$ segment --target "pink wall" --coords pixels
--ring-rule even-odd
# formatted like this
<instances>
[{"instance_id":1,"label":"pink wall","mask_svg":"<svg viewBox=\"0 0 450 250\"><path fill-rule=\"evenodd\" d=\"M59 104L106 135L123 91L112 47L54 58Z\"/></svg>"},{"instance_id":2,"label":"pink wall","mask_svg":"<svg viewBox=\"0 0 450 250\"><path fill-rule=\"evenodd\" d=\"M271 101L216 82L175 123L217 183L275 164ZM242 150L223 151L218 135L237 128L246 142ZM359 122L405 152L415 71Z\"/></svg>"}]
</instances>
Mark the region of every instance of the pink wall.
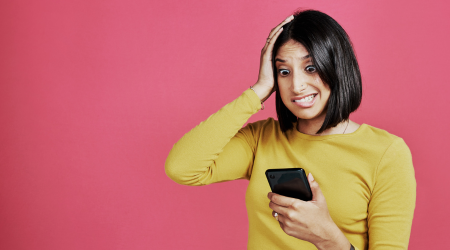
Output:
<instances>
[{"instance_id":1,"label":"pink wall","mask_svg":"<svg viewBox=\"0 0 450 250\"><path fill-rule=\"evenodd\" d=\"M270 30L298 7L318 9L329 14L341 23L353 40L363 75L364 95L362 106L352 117L354 121L379 127L404 138L412 151L417 181L417 202L409 249L442 249L450 244L449 232L450 146L448 95L449 90L450 26L448 1L291 1L172 1L43 0L39 1L0 1L0 249L245 249L248 229L244 198L247 182L243 180L200 187L183 187L169 180L164 171L164 162L172 146L181 136L221 107L236 98L257 79L260 51ZM253 116L250 122L276 116L273 96L266 103L266 109Z\"/></svg>"}]
</instances>

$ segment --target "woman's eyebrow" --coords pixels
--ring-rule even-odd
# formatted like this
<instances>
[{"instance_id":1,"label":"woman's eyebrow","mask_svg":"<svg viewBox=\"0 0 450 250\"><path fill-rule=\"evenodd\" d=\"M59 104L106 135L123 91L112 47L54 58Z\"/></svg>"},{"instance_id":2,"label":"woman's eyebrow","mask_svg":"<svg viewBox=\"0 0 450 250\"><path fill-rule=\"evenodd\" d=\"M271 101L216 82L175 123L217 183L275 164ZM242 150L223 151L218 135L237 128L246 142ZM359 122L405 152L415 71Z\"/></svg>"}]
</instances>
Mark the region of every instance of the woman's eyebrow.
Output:
<instances>
[{"instance_id":1,"label":"woman's eyebrow","mask_svg":"<svg viewBox=\"0 0 450 250\"><path fill-rule=\"evenodd\" d=\"M311 57L309 54L307 55L306 55L300 58L300 61L302 61ZM276 57L275 62L280 61L278 62L283 62L283 63L287 61L279 58L277 58Z\"/></svg>"}]
</instances>

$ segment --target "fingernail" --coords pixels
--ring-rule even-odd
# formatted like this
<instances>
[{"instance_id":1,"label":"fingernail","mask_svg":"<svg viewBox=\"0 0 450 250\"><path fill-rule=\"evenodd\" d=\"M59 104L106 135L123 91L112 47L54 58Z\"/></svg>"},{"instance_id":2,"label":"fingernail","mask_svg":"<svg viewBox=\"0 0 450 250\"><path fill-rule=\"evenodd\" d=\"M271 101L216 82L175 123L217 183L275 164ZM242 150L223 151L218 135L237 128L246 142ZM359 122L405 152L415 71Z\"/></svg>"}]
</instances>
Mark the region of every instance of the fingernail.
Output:
<instances>
[{"instance_id":1,"label":"fingernail","mask_svg":"<svg viewBox=\"0 0 450 250\"><path fill-rule=\"evenodd\" d=\"M312 174L310 172L309 174L311 177L314 182L314 178Z\"/></svg>"}]
</instances>

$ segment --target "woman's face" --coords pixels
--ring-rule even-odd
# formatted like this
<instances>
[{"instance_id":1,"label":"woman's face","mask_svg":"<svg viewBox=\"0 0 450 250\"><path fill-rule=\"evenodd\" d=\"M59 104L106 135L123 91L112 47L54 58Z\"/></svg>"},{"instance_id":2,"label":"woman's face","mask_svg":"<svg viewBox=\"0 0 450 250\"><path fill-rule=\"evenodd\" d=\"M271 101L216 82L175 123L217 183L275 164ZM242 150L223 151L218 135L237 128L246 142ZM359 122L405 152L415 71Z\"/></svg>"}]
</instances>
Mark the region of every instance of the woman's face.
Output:
<instances>
[{"instance_id":1,"label":"woman's face","mask_svg":"<svg viewBox=\"0 0 450 250\"><path fill-rule=\"evenodd\" d=\"M293 40L290 40L279 48L275 61L276 61L278 87L281 98L284 104L293 114L301 119L308 120L314 119L319 121L324 119L326 115L326 107L330 94L330 90L328 85L322 82L310 57L307 51L303 45Z\"/></svg>"}]
</instances>

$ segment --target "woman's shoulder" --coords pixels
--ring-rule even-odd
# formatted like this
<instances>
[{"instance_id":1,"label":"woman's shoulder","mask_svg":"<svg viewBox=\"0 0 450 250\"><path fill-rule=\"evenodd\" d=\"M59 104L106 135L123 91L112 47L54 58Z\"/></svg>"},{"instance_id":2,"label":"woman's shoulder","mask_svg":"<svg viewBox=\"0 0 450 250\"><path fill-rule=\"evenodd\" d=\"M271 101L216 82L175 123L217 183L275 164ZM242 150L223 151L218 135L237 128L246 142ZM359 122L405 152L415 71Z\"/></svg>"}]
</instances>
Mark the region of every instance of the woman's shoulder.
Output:
<instances>
[{"instance_id":1,"label":"woman's shoulder","mask_svg":"<svg viewBox=\"0 0 450 250\"><path fill-rule=\"evenodd\" d=\"M246 124L242 130L248 130L252 131L253 134L265 135L266 136L269 134L276 134L281 133L281 131L280 126L278 121L271 117L268 117L267 119L255 121L256 122L250 122Z\"/></svg>"},{"instance_id":2,"label":"woman's shoulder","mask_svg":"<svg viewBox=\"0 0 450 250\"><path fill-rule=\"evenodd\" d=\"M375 144L383 144L387 146L389 146L393 144L397 145L402 143L405 147L407 145L406 144L402 138L389 132L386 130L379 128L366 124L362 124L361 127L361 131L360 136L367 142Z\"/></svg>"},{"instance_id":3,"label":"woman's shoulder","mask_svg":"<svg viewBox=\"0 0 450 250\"><path fill-rule=\"evenodd\" d=\"M387 131L387 130L376 127L373 126L368 124L364 123L365 128L364 132L367 134L369 133L374 135L375 136L380 136L394 139L399 137Z\"/></svg>"},{"instance_id":4,"label":"woman's shoulder","mask_svg":"<svg viewBox=\"0 0 450 250\"><path fill-rule=\"evenodd\" d=\"M255 122L248 123L247 125L261 127L278 127L279 129L279 122L273 118L272 117L268 117L267 119L255 121Z\"/></svg>"}]
</instances>

